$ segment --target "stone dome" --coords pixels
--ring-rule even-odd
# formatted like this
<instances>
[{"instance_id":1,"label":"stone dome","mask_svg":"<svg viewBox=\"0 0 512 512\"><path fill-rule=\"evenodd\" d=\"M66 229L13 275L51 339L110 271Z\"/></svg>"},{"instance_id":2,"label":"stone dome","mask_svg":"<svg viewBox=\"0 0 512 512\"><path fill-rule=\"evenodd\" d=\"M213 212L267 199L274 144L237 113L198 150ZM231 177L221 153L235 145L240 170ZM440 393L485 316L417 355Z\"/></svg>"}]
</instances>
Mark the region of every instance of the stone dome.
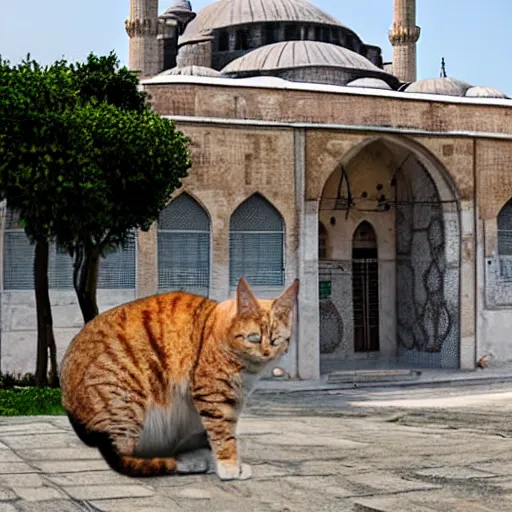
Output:
<instances>
[{"instance_id":1,"label":"stone dome","mask_svg":"<svg viewBox=\"0 0 512 512\"><path fill-rule=\"evenodd\" d=\"M365 88L380 89L387 90L393 90L391 86L388 83L381 79L375 78L359 78L352 81L346 85L350 87Z\"/></svg>"},{"instance_id":2,"label":"stone dome","mask_svg":"<svg viewBox=\"0 0 512 512\"><path fill-rule=\"evenodd\" d=\"M466 92L465 96L475 98L493 98L508 99L508 96L496 88L484 86L474 86L469 88Z\"/></svg>"},{"instance_id":3,"label":"stone dome","mask_svg":"<svg viewBox=\"0 0 512 512\"><path fill-rule=\"evenodd\" d=\"M211 68L206 67L202 66L190 65L192 66L175 67L171 69L166 70L157 76L179 76L177 75L188 76L213 77L219 78L222 77L222 73Z\"/></svg>"},{"instance_id":4,"label":"stone dome","mask_svg":"<svg viewBox=\"0 0 512 512\"><path fill-rule=\"evenodd\" d=\"M440 78L426 79L413 82L403 90L407 93L434 94L439 95L456 96L461 97L465 96L466 92L471 86L470 84L456 79L442 77Z\"/></svg>"},{"instance_id":5,"label":"stone dome","mask_svg":"<svg viewBox=\"0 0 512 512\"><path fill-rule=\"evenodd\" d=\"M210 35L213 30L239 25L267 22L278 22L282 21L314 23L342 27L336 19L305 0L221 0L199 11L197 16L187 27L179 42L181 44L199 40Z\"/></svg>"},{"instance_id":6,"label":"stone dome","mask_svg":"<svg viewBox=\"0 0 512 512\"><path fill-rule=\"evenodd\" d=\"M361 55L346 48L332 44L314 41L286 41L264 46L251 51L227 64L222 70L223 75L233 78L243 78L257 76L275 76L289 81L335 85L344 85L358 78L370 77L379 78L388 83L393 87L397 87L399 82L396 78L388 74Z\"/></svg>"},{"instance_id":7,"label":"stone dome","mask_svg":"<svg viewBox=\"0 0 512 512\"><path fill-rule=\"evenodd\" d=\"M177 10L178 9L192 11L192 6L189 0L174 0L169 7L169 9Z\"/></svg>"},{"instance_id":8,"label":"stone dome","mask_svg":"<svg viewBox=\"0 0 512 512\"><path fill-rule=\"evenodd\" d=\"M244 73L254 71L270 71L274 70L317 66L326 67L337 67L367 70L377 72L383 71L361 55L342 47L331 44L312 41L287 41L264 46L252 51L228 64L222 71L223 74L229 74Z\"/></svg>"}]
</instances>

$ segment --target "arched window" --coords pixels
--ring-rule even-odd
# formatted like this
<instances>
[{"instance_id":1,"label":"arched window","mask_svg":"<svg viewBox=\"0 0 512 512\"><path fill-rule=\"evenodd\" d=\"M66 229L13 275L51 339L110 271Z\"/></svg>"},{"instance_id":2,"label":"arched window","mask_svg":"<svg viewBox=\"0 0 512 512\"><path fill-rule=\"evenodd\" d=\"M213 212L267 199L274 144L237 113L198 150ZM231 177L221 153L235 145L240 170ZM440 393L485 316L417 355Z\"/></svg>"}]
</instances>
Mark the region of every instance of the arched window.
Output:
<instances>
[{"instance_id":1,"label":"arched window","mask_svg":"<svg viewBox=\"0 0 512 512\"><path fill-rule=\"evenodd\" d=\"M282 286L284 282L284 221L280 214L268 201L256 193L239 206L232 215L230 223L230 287L235 287L241 276L245 276L252 286Z\"/></svg>"},{"instance_id":2,"label":"arched window","mask_svg":"<svg viewBox=\"0 0 512 512\"><path fill-rule=\"evenodd\" d=\"M328 236L327 231L325 227L322 222L319 222L318 233L318 256L321 261L327 259L327 242Z\"/></svg>"},{"instance_id":3,"label":"arched window","mask_svg":"<svg viewBox=\"0 0 512 512\"><path fill-rule=\"evenodd\" d=\"M34 288L34 279L33 270L35 250L35 246L30 244L29 240L20 222L18 214L8 209L6 215L4 238L4 258L3 271L4 275L3 286L5 290L30 290ZM100 259L97 289L136 289L136 233L125 246L107 253ZM73 260L68 252L57 247L53 242L49 248L48 277L50 289L73 289Z\"/></svg>"},{"instance_id":4,"label":"arched window","mask_svg":"<svg viewBox=\"0 0 512 512\"><path fill-rule=\"evenodd\" d=\"M508 281L512 281L512 199L510 199L500 212L497 219L498 235L498 254L500 266L500 277Z\"/></svg>"},{"instance_id":5,"label":"arched window","mask_svg":"<svg viewBox=\"0 0 512 512\"><path fill-rule=\"evenodd\" d=\"M180 290L205 296L209 294L210 268L210 220L208 215L197 201L187 194L183 193L175 199L161 212L158 222L158 288L162 291L176 291Z\"/></svg>"}]
</instances>

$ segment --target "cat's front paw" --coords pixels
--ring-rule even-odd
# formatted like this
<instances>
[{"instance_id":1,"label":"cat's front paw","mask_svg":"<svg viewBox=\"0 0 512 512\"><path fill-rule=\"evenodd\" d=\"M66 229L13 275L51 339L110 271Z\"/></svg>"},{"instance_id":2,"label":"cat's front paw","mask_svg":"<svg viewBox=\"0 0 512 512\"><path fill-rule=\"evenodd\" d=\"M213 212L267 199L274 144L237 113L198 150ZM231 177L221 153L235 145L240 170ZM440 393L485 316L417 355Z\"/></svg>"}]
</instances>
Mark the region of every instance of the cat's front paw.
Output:
<instances>
[{"instance_id":1,"label":"cat's front paw","mask_svg":"<svg viewBox=\"0 0 512 512\"><path fill-rule=\"evenodd\" d=\"M222 462L218 462L216 471L218 476L221 480L246 480L252 478L252 470L250 465L242 463L236 464L231 464Z\"/></svg>"}]
</instances>

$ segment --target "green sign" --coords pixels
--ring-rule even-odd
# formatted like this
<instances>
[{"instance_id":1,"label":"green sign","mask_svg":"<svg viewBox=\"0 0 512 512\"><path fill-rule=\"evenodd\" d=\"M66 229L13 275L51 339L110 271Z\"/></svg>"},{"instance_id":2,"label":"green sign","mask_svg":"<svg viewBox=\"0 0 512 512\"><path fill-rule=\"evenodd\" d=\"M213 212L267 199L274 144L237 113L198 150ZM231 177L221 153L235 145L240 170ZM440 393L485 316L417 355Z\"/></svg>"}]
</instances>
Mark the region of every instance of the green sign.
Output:
<instances>
[{"instance_id":1,"label":"green sign","mask_svg":"<svg viewBox=\"0 0 512 512\"><path fill-rule=\"evenodd\" d=\"M319 284L319 296L320 300L324 300L330 298L331 296L332 282L330 281L320 281Z\"/></svg>"}]
</instances>

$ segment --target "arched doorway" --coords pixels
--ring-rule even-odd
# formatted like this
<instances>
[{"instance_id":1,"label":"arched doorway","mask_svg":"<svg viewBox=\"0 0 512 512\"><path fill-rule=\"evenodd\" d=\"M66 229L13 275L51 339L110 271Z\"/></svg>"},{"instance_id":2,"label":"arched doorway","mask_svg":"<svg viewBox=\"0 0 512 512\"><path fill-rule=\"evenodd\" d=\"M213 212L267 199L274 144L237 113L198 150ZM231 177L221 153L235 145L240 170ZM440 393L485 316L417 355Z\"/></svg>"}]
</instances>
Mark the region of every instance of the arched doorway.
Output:
<instances>
[{"instance_id":1,"label":"arched doorway","mask_svg":"<svg viewBox=\"0 0 512 512\"><path fill-rule=\"evenodd\" d=\"M364 220L356 230L353 237L352 250L352 290L354 333L354 352L379 352L379 288L377 236L371 224Z\"/></svg>"},{"instance_id":2,"label":"arched doorway","mask_svg":"<svg viewBox=\"0 0 512 512\"><path fill-rule=\"evenodd\" d=\"M402 366L430 368L458 368L460 363L460 221L459 206L455 190L446 172L427 151L399 138L382 137L367 140L348 154L325 183L319 207L319 220L326 228L329 241L329 261L319 261L319 279L330 283L330 298L340 316L344 328L338 348L329 360L329 367L334 367L333 358L340 362L379 358L388 362L399 362ZM323 321L320 307L320 326Z\"/></svg>"}]
</instances>

